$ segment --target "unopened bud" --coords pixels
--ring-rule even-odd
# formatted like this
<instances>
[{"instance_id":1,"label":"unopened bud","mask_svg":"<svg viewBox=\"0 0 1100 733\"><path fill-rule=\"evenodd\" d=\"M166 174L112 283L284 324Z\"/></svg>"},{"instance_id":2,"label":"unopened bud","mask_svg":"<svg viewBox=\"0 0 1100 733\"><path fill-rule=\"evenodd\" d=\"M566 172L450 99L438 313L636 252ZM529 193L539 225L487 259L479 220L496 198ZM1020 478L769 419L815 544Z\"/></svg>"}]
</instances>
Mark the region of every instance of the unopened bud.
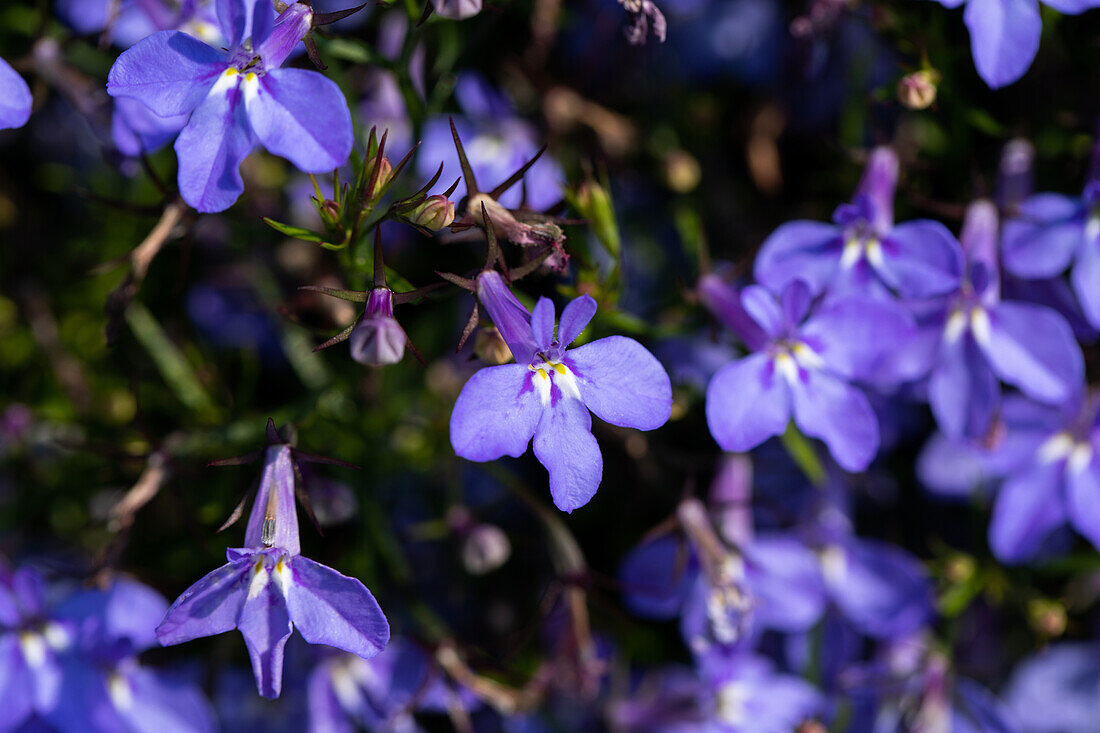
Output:
<instances>
[{"instance_id":1,"label":"unopened bud","mask_svg":"<svg viewBox=\"0 0 1100 733\"><path fill-rule=\"evenodd\" d=\"M454 221L455 215L454 203L445 196L439 194L430 196L413 210L408 217L411 222L426 229L433 231L438 231L448 226Z\"/></svg>"},{"instance_id":2,"label":"unopened bud","mask_svg":"<svg viewBox=\"0 0 1100 733\"><path fill-rule=\"evenodd\" d=\"M937 95L937 87L941 77L939 73L932 69L925 69L905 75L899 82L897 89L897 96L900 103L909 109L920 110L926 109L934 103Z\"/></svg>"},{"instance_id":3,"label":"unopened bud","mask_svg":"<svg viewBox=\"0 0 1100 733\"><path fill-rule=\"evenodd\" d=\"M664 162L664 172L667 185L674 191L680 193L688 193L697 187L701 179L701 169L697 160L687 152L680 150L676 150L667 155Z\"/></svg>"},{"instance_id":4,"label":"unopened bud","mask_svg":"<svg viewBox=\"0 0 1100 733\"><path fill-rule=\"evenodd\" d=\"M1057 600L1043 599L1035 599L1029 602L1028 613L1030 624L1035 631L1047 637L1053 638L1062 636L1066 631L1068 619L1064 605Z\"/></svg>"},{"instance_id":5,"label":"unopened bud","mask_svg":"<svg viewBox=\"0 0 1100 733\"><path fill-rule=\"evenodd\" d=\"M580 216L589 221L593 232L611 255L617 257L620 247L619 231L611 198L607 190L596 181L589 179L582 183L570 199Z\"/></svg>"},{"instance_id":6,"label":"unopened bud","mask_svg":"<svg viewBox=\"0 0 1100 733\"><path fill-rule=\"evenodd\" d=\"M492 365L500 365L505 364L512 360L512 353L497 328L490 326L480 328L476 337L474 349L477 357L487 364Z\"/></svg>"},{"instance_id":7,"label":"unopened bud","mask_svg":"<svg viewBox=\"0 0 1100 733\"><path fill-rule=\"evenodd\" d=\"M339 204L335 201L326 199L318 207L320 216L324 224L330 228L335 227L339 220L341 213Z\"/></svg>"},{"instance_id":8,"label":"unopened bud","mask_svg":"<svg viewBox=\"0 0 1100 733\"><path fill-rule=\"evenodd\" d=\"M506 534L498 526L490 524L478 524L471 528L463 541L462 548L462 559L464 567L471 575L484 575L502 566L509 559L511 552L511 546Z\"/></svg>"},{"instance_id":9,"label":"unopened bud","mask_svg":"<svg viewBox=\"0 0 1100 733\"><path fill-rule=\"evenodd\" d=\"M380 366L399 362L403 357L407 335L393 316L393 293L387 288L381 287L373 289L369 297L365 314L350 334L349 343L352 358L357 362L372 366Z\"/></svg>"},{"instance_id":10,"label":"unopened bud","mask_svg":"<svg viewBox=\"0 0 1100 733\"><path fill-rule=\"evenodd\" d=\"M373 186L367 193L369 198L373 200L378 198L386 191L393 179L393 172L391 163L385 155L378 164L378 176ZM367 164L367 170L372 176L376 163L376 158L371 158Z\"/></svg>"}]
</instances>

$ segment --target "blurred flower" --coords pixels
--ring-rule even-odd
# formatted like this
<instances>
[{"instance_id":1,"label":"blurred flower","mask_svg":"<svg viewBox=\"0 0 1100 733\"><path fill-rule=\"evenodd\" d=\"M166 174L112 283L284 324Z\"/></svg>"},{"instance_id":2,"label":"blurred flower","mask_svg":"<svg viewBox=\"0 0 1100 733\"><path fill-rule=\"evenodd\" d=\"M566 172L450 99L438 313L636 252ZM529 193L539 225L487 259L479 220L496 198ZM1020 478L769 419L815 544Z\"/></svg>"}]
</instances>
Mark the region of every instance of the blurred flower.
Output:
<instances>
[{"instance_id":1,"label":"blurred flower","mask_svg":"<svg viewBox=\"0 0 1100 733\"><path fill-rule=\"evenodd\" d=\"M662 12L652 0L619 0L620 5L627 11L631 18L630 23L625 31L628 42L635 45L643 44L651 32L660 43L665 41L667 26L666 20Z\"/></svg>"},{"instance_id":2,"label":"blurred flower","mask_svg":"<svg viewBox=\"0 0 1100 733\"><path fill-rule=\"evenodd\" d=\"M913 327L909 315L890 301L854 296L834 299L811 311L812 296L805 282L797 280L786 284L779 299L757 284L742 289L740 302L725 320L739 325L741 338L753 353L720 369L707 388L706 413L710 431L723 450L745 451L786 430L791 418L805 434L823 440L838 463L850 472L864 470L878 451L879 435L877 419L864 393L851 382L871 376L889 349L904 341ZM723 302L734 303L732 296Z\"/></svg>"},{"instance_id":3,"label":"blurred flower","mask_svg":"<svg viewBox=\"0 0 1100 733\"><path fill-rule=\"evenodd\" d=\"M405 102L394 74L387 70L376 68L369 68L366 73L365 93L359 107L359 113L365 128L376 127L378 135L387 134L386 150L404 151L413 144L413 133Z\"/></svg>"},{"instance_id":4,"label":"blurred flower","mask_svg":"<svg viewBox=\"0 0 1100 733\"><path fill-rule=\"evenodd\" d=\"M884 297L894 290L906 297L926 297L951 291L957 287L963 270L963 256L957 241L941 223L930 220L920 220L894 225L893 202L898 172L897 155L888 148L878 148L873 151L852 203L838 206L831 224L806 221L790 222L779 227L764 243L755 261L754 273L757 280L776 292L796 278L805 280L813 296L825 291L836 293L858 292Z\"/></svg>"},{"instance_id":5,"label":"blurred flower","mask_svg":"<svg viewBox=\"0 0 1100 733\"><path fill-rule=\"evenodd\" d=\"M941 77L937 71L930 69L923 69L906 75L898 82L897 97L901 104L911 109L918 110L928 109L935 101L938 87Z\"/></svg>"},{"instance_id":6,"label":"blurred flower","mask_svg":"<svg viewBox=\"0 0 1100 733\"><path fill-rule=\"evenodd\" d=\"M1051 193L1041 193L1029 197L1020 204L1015 217L1005 222L1003 235L1004 265L1009 272L1024 278L1053 278L1072 266L1070 281L1091 326L1100 328L1100 143L1094 150L1093 169L1083 192L1078 198Z\"/></svg>"},{"instance_id":7,"label":"blurred flower","mask_svg":"<svg viewBox=\"0 0 1100 733\"><path fill-rule=\"evenodd\" d=\"M476 523L465 532L462 541L461 553L463 565L471 575L485 575L502 566L511 555L511 544L503 530L495 525L484 523Z\"/></svg>"},{"instance_id":8,"label":"blurred flower","mask_svg":"<svg viewBox=\"0 0 1100 733\"><path fill-rule=\"evenodd\" d=\"M291 447L277 442L266 449L263 475L248 523L244 548L227 550L228 563L199 580L178 598L155 631L158 639L166 646L238 628L248 648L259 693L266 697L278 697L282 685L283 649L295 626L309 643L331 645L368 659L382 651L389 638L389 625L373 596L360 582L301 556L295 501L295 472Z\"/></svg>"},{"instance_id":9,"label":"blurred flower","mask_svg":"<svg viewBox=\"0 0 1100 733\"><path fill-rule=\"evenodd\" d=\"M120 47L127 48L157 31L166 30L180 30L214 46L224 46L224 37L218 24L215 9L216 3L210 0L184 0L180 2L165 0L57 0L56 15L79 34L90 34L108 30L111 42Z\"/></svg>"},{"instance_id":10,"label":"blurred flower","mask_svg":"<svg viewBox=\"0 0 1100 733\"><path fill-rule=\"evenodd\" d=\"M928 375L928 398L940 429L949 438L984 436L989 430L1000 403L999 379L1016 387L1035 400L1057 405L1070 399L1082 389L1084 377L1083 359L1071 329L1058 312L1042 306L1001 300L997 251L997 211L990 201L978 201L969 207L961 238L967 257L967 272L956 292L914 305L918 320L918 334L891 356L901 370L917 378Z\"/></svg>"},{"instance_id":11,"label":"blurred flower","mask_svg":"<svg viewBox=\"0 0 1100 733\"><path fill-rule=\"evenodd\" d=\"M0 58L0 129L15 128L21 127L26 123L30 116L33 99L29 87L19 74L13 70L6 61Z\"/></svg>"},{"instance_id":12,"label":"blurred flower","mask_svg":"<svg viewBox=\"0 0 1100 733\"><path fill-rule=\"evenodd\" d=\"M482 77L470 72L461 72L456 82L455 98L465 115L453 118L454 125L465 144L465 151L476 178L481 181L503 181L539 152L540 146L538 133L534 126L517 116L512 104ZM527 171L522 190L516 187L500 196L500 203L509 210L519 207L525 190L527 206L535 210L545 209L562 199L561 186L564 177L560 167L551 157L544 156ZM442 161L449 180L461 170L452 137L449 120L445 117L434 117L425 123L416 163L417 173L424 178L430 177ZM465 183L461 181L454 195L456 200L468 194ZM489 211L495 223L497 219L494 212Z\"/></svg>"},{"instance_id":13,"label":"blurred flower","mask_svg":"<svg viewBox=\"0 0 1100 733\"><path fill-rule=\"evenodd\" d=\"M1014 671L1004 693L1007 704L1020 722L1020 730L1029 733L1091 733L1100 717L1100 652L1095 643L1058 643L1022 661Z\"/></svg>"},{"instance_id":14,"label":"blurred flower","mask_svg":"<svg viewBox=\"0 0 1100 733\"><path fill-rule=\"evenodd\" d=\"M455 20L462 20L477 15L482 9L482 0L431 0L436 13L441 16Z\"/></svg>"},{"instance_id":15,"label":"blurred flower","mask_svg":"<svg viewBox=\"0 0 1100 733\"><path fill-rule=\"evenodd\" d=\"M965 1L964 21L970 33L972 55L979 75L992 88L996 89L1012 83L1021 78L1033 62L1039 47L1042 24L1040 13L1040 3L1035 0L937 0L946 8L956 8ZM1063 14L1078 14L1098 5L1097 0L1044 0L1045 4Z\"/></svg>"},{"instance_id":16,"label":"blurred flower","mask_svg":"<svg viewBox=\"0 0 1100 733\"><path fill-rule=\"evenodd\" d=\"M589 502L601 482L603 462L598 444L592 434L590 410L605 421L617 426L651 430L665 424L671 412L671 386L667 375L658 361L635 340L615 335L566 351L596 313L597 304L589 295L575 299L563 310L558 335L554 331L554 305L548 298L540 298L532 314L515 297L496 271L483 271L477 278L477 295L507 343L517 363L483 368L466 383L454 407L450 423L451 442L457 455L475 461L491 461L506 455L521 456L534 435L534 454L549 472L551 493L559 509L569 512Z\"/></svg>"},{"instance_id":17,"label":"blurred flower","mask_svg":"<svg viewBox=\"0 0 1100 733\"><path fill-rule=\"evenodd\" d=\"M307 4L293 3L275 19L265 0L237 0L225 4L227 12L218 16L230 50L223 52L179 31L160 31L120 55L109 75L108 91L112 96L137 98L161 117L191 114L175 145L179 163L179 188L184 199L201 212L221 211L232 205L244 190L238 168L258 140L272 153L285 157L306 173L324 173L345 163L352 145L351 120L343 94L334 82L313 71L279 67L311 28L312 12ZM251 14L252 38L245 36Z\"/></svg>"}]
</instances>

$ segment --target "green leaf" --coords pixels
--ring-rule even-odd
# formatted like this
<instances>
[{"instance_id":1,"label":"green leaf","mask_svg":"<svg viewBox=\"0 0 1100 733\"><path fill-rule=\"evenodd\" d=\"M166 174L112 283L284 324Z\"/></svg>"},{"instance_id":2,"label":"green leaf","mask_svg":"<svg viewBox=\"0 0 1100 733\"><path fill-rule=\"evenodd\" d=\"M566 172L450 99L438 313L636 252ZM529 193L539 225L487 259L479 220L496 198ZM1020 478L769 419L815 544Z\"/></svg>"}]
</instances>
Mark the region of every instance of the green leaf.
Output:
<instances>
[{"instance_id":1,"label":"green leaf","mask_svg":"<svg viewBox=\"0 0 1100 733\"><path fill-rule=\"evenodd\" d=\"M326 244L325 238L321 235L308 229L302 228L279 222L267 217L263 217L264 222L277 231L287 236L314 243Z\"/></svg>"},{"instance_id":2,"label":"green leaf","mask_svg":"<svg viewBox=\"0 0 1100 733\"><path fill-rule=\"evenodd\" d=\"M217 409L183 354L169 338L160 325L144 305L135 300L127 309L125 315L126 321L138 342L143 346L152 359L161 375L180 401L195 412L209 416L215 414Z\"/></svg>"}]
</instances>

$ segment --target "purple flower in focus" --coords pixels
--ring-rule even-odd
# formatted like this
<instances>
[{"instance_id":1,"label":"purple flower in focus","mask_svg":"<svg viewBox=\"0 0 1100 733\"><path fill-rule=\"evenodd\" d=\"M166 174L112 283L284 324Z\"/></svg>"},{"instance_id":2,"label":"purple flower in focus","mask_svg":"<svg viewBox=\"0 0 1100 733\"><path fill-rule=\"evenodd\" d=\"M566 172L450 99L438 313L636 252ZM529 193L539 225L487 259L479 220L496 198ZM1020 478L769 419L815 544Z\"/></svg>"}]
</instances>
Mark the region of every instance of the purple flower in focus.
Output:
<instances>
[{"instance_id":1,"label":"purple flower in focus","mask_svg":"<svg viewBox=\"0 0 1100 733\"><path fill-rule=\"evenodd\" d=\"M1001 300L997 256L997 211L990 201L978 201L969 208L961 239L968 258L968 274L955 293L914 305L918 319L918 334L894 355L914 377L928 376L928 399L941 431L949 438L985 436L1000 405L1001 392L998 379L1010 384L1036 400L1057 405L1073 398L1082 389L1084 369L1082 354L1070 327L1058 312L1040 305Z\"/></svg>"},{"instance_id":2,"label":"purple flower in focus","mask_svg":"<svg viewBox=\"0 0 1100 733\"><path fill-rule=\"evenodd\" d=\"M284 647L295 626L308 643L331 645L367 659L382 651L389 638L389 624L374 598L361 582L301 556L295 505L295 474L292 450L287 444L277 443L267 448L260 486L248 523L244 548L227 550L228 563L199 580L176 600L155 632L163 645L175 644L239 628L246 642L260 695L277 698L281 689Z\"/></svg>"},{"instance_id":3,"label":"purple flower in focus","mask_svg":"<svg viewBox=\"0 0 1100 733\"><path fill-rule=\"evenodd\" d=\"M805 434L823 440L840 466L853 472L865 469L877 452L879 444L878 422L865 394L851 382L871 377L886 350L906 339L913 326L909 316L891 300L854 296L832 299L811 312L812 294L802 280L788 282L779 299L757 284L742 289L739 300L731 287L711 282L703 289L717 310L725 312L724 323L736 327L738 334L753 354L726 365L713 376L706 393L706 414L710 431L723 450L744 452L785 431L791 418ZM727 297L715 298L724 291Z\"/></svg>"},{"instance_id":4,"label":"purple flower in focus","mask_svg":"<svg viewBox=\"0 0 1100 733\"><path fill-rule=\"evenodd\" d=\"M839 295L854 292L884 296L893 290L905 297L925 297L950 292L957 287L963 271L963 256L957 241L941 223L930 220L918 220L894 225L893 201L898 175L897 155L890 148L881 147L873 151L852 203L838 206L831 224L808 221L796 221L783 224L767 238L755 260L754 273L755 279L777 293L795 279L803 279L814 296L828 290Z\"/></svg>"},{"instance_id":5,"label":"purple flower in focus","mask_svg":"<svg viewBox=\"0 0 1100 733\"><path fill-rule=\"evenodd\" d=\"M518 117L511 103L482 77L469 71L459 74L455 88L455 97L465 116L453 119L476 179L480 181L503 181L537 154L541 146L538 132L530 123ZM423 142L417 157L417 173L426 178L433 175L442 160L445 171L460 171L460 166L447 117L436 117L426 121L422 135ZM538 211L561 201L564 176L559 165L551 157L543 156L528 170L524 180L528 207ZM517 208L521 203L523 190L517 186L501 195L499 201L507 209ZM461 181L453 196L456 200L467 194L466 181ZM490 211L495 225L497 219L495 212Z\"/></svg>"},{"instance_id":6,"label":"purple flower in focus","mask_svg":"<svg viewBox=\"0 0 1100 733\"><path fill-rule=\"evenodd\" d=\"M17 128L21 127L26 123L30 116L33 99L28 85L16 71L4 60L0 58L0 129Z\"/></svg>"},{"instance_id":7,"label":"purple flower in focus","mask_svg":"<svg viewBox=\"0 0 1100 733\"><path fill-rule=\"evenodd\" d=\"M293 3L276 20L267 0L226 0L218 4L218 20L230 49L223 52L179 31L161 31L141 41L119 57L109 73L108 91L112 96L137 98L158 116L191 115L175 144L179 165L178 185L184 199L201 212L223 211L233 204L244 189L238 168L258 141L272 153L285 157L304 172L323 173L344 164L352 146L352 126L346 101L336 83L313 71L279 67L311 28L312 12L307 4Z\"/></svg>"},{"instance_id":8,"label":"purple flower in focus","mask_svg":"<svg viewBox=\"0 0 1100 733\"><path fill-rule=\"evenodd\" d=\"M936 0L948 8L956 8L965 2L964 21L970 33L972 54L979 76L992 88L996 89L1012 83L1021 78L1033 62L1039 47L1042 26L1039 3L1035 0ZM1098 5L1097 0L1043 0L1043 3L1063 14L1078 14Z\"/></svg>"},{"instance_id":9,"label":"purple flower in focus","mask_svg":"<svg viewBox=\"0 0 1100 733\"><path fill-rule=\"evenodd\" d=\"M1094 327L1100 328L1100 145L1094 152L1093 170L1081 196L1072 197L1051 193L1038 193L1020 203L1016 217L1005 222L1002 243L1005 268L1012 274L1025 278L1036 279L1056 277L1072 266L1070 281L1088 322Z\"/></svg>"},{"instance_id":10,"label":"purple flower in focus","mask_svg":"<svg viewBox=\"0 0 1100 733\"><path fill-rule=\"evenodd\" d=\"M551 494L559 509L569 512L589 502L602 478L602 455L591 429L591 413L616 426L652 430L666 423L671 413L671 383L661 364L634 339L614 335L567 351L596 312L596 302L586 294L566 305L555 337L554 304L542 297L531 314L516 298L496 271L484 271L477 277L476 293L509 347L517 363L483 368L466 383L454 407L450 423L451 442L457 455L475 461L493 461L505 455L522 456L533 436L534 454L549 472Z\"/></svg>"},{"instance_id":11,"label":"purple flower in focus","mask_svg":"<svg viewBox=\"0 0 1100 733\"><path fill-rule=\"evenodd\" d=\"M169 117L161 117L155 114L141 102L134 98L119 97L115 102L111 126L111 136L116 148L122 153L129 156L136 156L158 150L169 142L177 135L187 122L188 115L176 115Z\"/></svg>"}]
</instances>

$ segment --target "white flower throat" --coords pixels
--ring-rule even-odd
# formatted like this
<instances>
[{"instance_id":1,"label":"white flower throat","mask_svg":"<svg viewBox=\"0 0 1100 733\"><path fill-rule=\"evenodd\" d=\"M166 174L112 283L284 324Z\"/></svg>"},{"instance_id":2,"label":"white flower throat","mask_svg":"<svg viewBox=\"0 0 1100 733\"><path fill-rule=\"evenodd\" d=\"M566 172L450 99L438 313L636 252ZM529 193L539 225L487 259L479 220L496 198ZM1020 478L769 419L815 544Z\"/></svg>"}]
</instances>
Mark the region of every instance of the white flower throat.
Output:
<instances>
[{"instance_id":1,"label":"white flower throat","mask_svg":"<svg viewBox=\"0 0 1100 733\"><path fill-rule=\"evenodd\" d=\"M559 389L563 398L573 398L580 399L579 390L575 376L569 368L559 361L552 361L543 356L542 363L531 362L528 368L535 373L533 384L543 406L549 406L551 402L551 385L556 385Z\"/></svg>"}]
</instances>

